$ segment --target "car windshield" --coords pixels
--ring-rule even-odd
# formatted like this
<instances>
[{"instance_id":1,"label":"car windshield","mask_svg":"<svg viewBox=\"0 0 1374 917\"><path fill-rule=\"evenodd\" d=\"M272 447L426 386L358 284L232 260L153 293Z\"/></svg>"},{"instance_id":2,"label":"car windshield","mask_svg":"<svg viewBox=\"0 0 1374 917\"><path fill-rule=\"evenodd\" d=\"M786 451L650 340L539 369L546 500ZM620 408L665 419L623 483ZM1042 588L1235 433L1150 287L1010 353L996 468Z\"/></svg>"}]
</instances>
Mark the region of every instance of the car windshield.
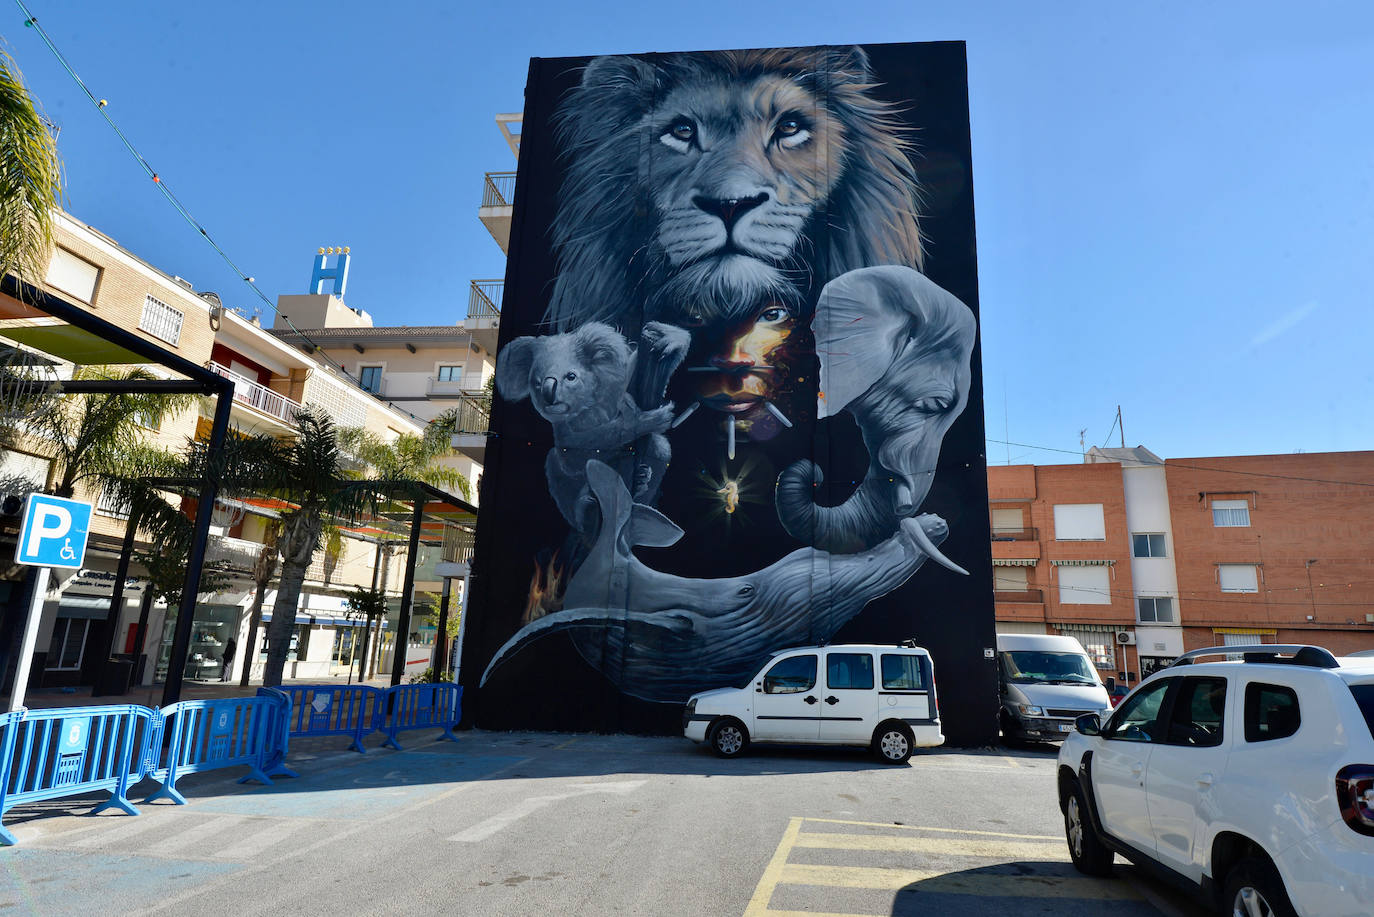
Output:
<instances>
[{"instance_id":1,"label":"car windshield","mask_svg":"<svg viewBox=\"0 0 1374 917\"><path fill-rule=\"evenodd\" d=\"M1361 711L1372 736L1374 736L1374 684L1357 684L1349 686Z\"/></svg>"},{"instance_id":2,"label":"car windshield","mask_svg":"<svg viewBox=\"0 0 1374 917\"><path fill-rule=\"evenodd\" d=\"M1067 652L1023 651L1007 651L1000 654L1004 676L1012 683L1038 683L1094 685L1099 683L1096 673L1085 655Z\"/></svg>"}]
</instances>

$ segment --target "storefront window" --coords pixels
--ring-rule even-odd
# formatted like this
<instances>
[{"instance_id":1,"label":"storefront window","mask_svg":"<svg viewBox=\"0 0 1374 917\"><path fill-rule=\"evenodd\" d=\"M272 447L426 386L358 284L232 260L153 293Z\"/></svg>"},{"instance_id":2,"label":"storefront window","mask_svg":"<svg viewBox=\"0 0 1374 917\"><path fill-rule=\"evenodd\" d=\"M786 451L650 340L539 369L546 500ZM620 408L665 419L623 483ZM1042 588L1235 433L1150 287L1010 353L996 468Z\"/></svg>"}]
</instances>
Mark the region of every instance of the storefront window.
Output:
<instances>
[{"instance_id":1,"label":"storefront window","mask_svg":"<svg viewBox=\"0 0 1374 917\"><path fill-rule=\"evenodd\" d=\"M236 605L201 604L196 606L192 635L183 676L192 679L219 680L223 667L223 658L227 643L232 637L237 643L240 608ZM177 619L176 611L169 608L169 616L165 623L155 676L164 681L169 666Z\"/></svg>"}]
</instances>

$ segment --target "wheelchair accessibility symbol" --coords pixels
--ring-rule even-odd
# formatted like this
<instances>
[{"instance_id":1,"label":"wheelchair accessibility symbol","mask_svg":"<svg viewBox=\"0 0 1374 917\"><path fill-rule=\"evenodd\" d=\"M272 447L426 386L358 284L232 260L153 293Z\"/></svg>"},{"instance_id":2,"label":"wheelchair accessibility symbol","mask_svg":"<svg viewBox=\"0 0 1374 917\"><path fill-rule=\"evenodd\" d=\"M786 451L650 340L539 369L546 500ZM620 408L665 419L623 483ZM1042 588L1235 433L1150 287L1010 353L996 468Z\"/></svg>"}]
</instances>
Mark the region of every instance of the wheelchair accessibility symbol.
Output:
<instances>
[{"instance_id":1,"label":"wheelchair accessibility symbol","mask_svg":"<svg viewBox=\"0 0 1374 917\"><path fill-rule=\"evenodd\" d=\"M21 564L68 568L77 568L82 565L86 549L92 510L92 504L41 494L32 494L28 497L14 559Z\"/></svg>"}]
</instances>

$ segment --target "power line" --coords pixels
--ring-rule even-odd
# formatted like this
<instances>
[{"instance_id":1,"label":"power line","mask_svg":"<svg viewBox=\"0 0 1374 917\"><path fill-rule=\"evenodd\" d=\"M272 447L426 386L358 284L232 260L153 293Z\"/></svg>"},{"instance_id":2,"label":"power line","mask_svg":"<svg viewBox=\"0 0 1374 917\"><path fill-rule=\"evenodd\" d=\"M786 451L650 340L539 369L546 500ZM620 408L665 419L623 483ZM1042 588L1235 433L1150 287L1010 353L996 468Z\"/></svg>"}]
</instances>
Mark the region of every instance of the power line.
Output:
<instances>
[{"instance_id":1,"label":"power line","mask_svg":"<svg viewBox=\"0 0 1374 917\"><path fill-rule=\"evenodd\" d=\"M1218 468L1187 463L1165 458L1165 463L1169 466L1222 474L1231 474L1334 485L1365 487L1374 488L1374 481L1344 481L1275 473L1225 468ZM1002 444L1034 450L1082 456L1080 452L1073 450L985 438L988 443Z\"/></svg>"}]
</instances>

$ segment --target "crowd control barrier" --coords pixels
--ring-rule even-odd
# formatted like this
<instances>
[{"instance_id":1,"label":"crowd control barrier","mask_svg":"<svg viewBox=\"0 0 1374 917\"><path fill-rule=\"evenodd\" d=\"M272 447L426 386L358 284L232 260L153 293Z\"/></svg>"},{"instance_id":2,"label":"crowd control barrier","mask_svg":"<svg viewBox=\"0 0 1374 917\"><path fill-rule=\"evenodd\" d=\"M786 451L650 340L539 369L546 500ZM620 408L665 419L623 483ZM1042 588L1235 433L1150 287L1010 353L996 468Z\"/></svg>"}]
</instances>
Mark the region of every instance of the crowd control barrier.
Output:
<instances>
[{"instance_id":1,"label":"crowd control barrier","mask_svg":"<svg viewBox=\"0 0 1374 917\"><path fill-rule=\"evenodd\" d=\"M134 704L42 710L18 710L0 715L0 817L14 805L105 790L112 796L94 809L93 814L114 806L131 815L140 814L127 798L129 787L141 780L149 764L150 749L156 747L162 719L158 712ZM13 835L0 824L0 843L11 845L17 842Z\"/></svg>"},{"instance_id":2,"label":"crowd control barrier","mask_svg":"<svg viewBox=\"0 0 1374 917\"><path fill-rule=\"evenodd\" d=\"M268 786L273 782L266 771L279 760L276 752L282 741L282 712L280 699L265 696L226 699L181 701L162 709L163 728L171 741L155 744L156 764L148 769L147 775L163 784L145 802L168 797L178 804L185 804L185 799L175 788L176 781L187 774L233 766L247 766L250 772L238 781L256 780Z\"/></svg>"},{"instance_id":3,"label":"crowd control barrier","mask_svg":"<svg viewBox=\"0 0 1374 917\"><path fill-rule=\"evenodd\" d=\"M288 736L293 737L342 735L351 737L350 749L365 753L362 738L382 727L386 713L385 698L389 692L367 685L319 685L294 685L260 691L274 690L286 695L289 701Z\"/></svg>"},{"instance_id":4,"label":"crowd control barrier","mask_svg":"<svg viewBox=\"0 0 1374 917\"><path fill-rule=\"evenodd\" d=\"M451 730L457 725L461 717L461 705L462 687L451 683L426 683L394 686L386 692L387 713L385 727L388 737L383 744L402 749L396 738L398 731L427 728L441 728L445 731L441 738L457 741Z\"/></svg>"}]
</instances>

